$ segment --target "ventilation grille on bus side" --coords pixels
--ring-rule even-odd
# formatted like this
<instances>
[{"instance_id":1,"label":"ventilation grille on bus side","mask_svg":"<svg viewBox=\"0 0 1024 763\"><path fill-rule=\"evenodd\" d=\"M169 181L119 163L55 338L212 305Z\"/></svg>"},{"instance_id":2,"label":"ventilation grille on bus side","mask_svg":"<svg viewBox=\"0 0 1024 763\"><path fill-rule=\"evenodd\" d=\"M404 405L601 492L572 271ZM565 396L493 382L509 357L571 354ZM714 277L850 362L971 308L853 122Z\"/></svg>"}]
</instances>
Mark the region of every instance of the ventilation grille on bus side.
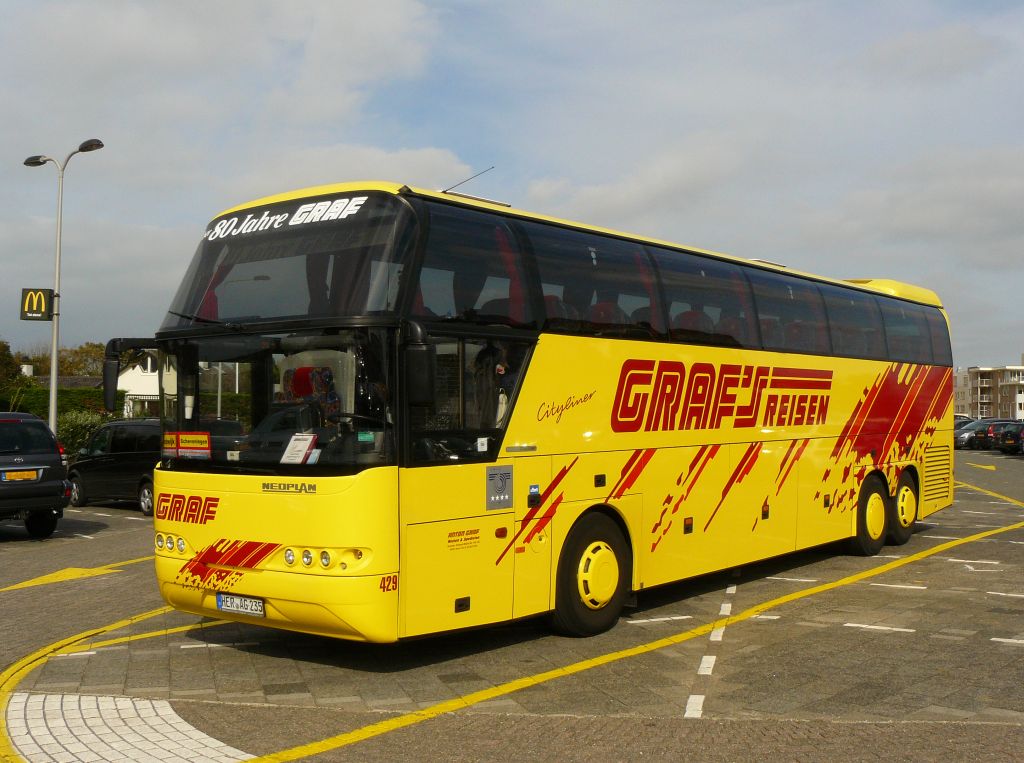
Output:
<instances>
[{"instance_id":1,"label":"ventilation grille on bus side","mask_svg":"<svg viewBox=\"0 0 1024 763\"><path fill-rule=\"evenodd\" d=\"M941 500L949 498L952 481L952 450L947 446L926 448L925 454L924 473L922 496L924 501L929 502Z\"/></svg>"}]
</instances>

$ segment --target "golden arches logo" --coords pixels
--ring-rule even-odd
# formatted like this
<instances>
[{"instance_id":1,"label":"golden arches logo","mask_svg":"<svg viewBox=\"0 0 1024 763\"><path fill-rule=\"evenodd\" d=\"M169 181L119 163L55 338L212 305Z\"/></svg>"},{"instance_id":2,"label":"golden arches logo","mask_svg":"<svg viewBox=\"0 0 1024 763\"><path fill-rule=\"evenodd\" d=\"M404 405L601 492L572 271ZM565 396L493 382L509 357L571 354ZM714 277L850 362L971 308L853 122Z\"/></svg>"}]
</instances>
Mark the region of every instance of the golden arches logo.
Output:
<instances>
[{"instance_id":1,"label":"golden arches logo","mask_svg":"<svg viewBox=\"0 0 1024 763\"><path fill-rule=\"evenodd\" d=\"M21 320L52 320L52 309L53 289L22 289Z\"/></svg>"}]
</instances>

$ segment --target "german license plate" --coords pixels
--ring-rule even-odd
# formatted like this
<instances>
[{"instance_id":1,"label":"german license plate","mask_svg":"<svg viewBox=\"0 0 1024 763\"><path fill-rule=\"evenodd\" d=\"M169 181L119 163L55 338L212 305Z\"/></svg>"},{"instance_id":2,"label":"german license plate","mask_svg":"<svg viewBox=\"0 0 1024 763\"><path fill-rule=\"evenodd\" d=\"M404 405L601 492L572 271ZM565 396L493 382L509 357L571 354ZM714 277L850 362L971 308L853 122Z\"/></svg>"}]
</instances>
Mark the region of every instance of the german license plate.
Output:
<instances>
[{"instance_id":1,"label":"german license plate","mask_svg":"<svg viewBox=\"0 0 1024 763\"><path fill-rule=\"evenodd\" d=\"M257 617L265 617L265 611L264 600L257 598L221 593L217 593L217 608L221 611L247 615Z\"/></svg>"},{"instance_id":2,"label":"german license plate","mask_svg":"<svg viewBox=\"0 0 1024 763\"><path fill-rule=\"evenodd\" d=\"M21 471L8 471L3 473L3 481L17 481L34 480L37 476L36 470L23 470Z\"/></svg>"}]
</instances>

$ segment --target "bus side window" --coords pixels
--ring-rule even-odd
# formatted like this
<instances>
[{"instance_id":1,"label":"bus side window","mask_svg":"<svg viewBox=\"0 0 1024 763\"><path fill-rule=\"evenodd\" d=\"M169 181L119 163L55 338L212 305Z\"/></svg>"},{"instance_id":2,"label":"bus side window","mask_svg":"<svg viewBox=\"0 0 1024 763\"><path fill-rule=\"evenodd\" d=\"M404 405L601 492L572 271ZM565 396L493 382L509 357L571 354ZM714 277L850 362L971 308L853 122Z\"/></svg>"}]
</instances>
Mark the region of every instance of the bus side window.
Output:
<instances>
[{"instance_id":1,"label":"bus side window","mask_svg":"<svg viewBox=\"0 0 1024 763\"><path fill-rule=\"evenodd\" d=\"M666 303L669 309L670 335L673 340L691 343L738 347L759 347L754 320L754 311L749 286L739 267L733 264L683 252L657 248L652 250L660 273Z\"/></svg>"},{"instance_id":2,"label":"bus side window","mask_svg":"<svg viewBox=\"0 0 1024 763\"><path fill-rule=\"evenodd\" d=\"M522 262L522 256L504 220L494 215L439 204L430 206L430 231L417 291L413 294L412 314L418 317L525 326L533 325Z\"/></svg>"},{"instance_id":3,"label":"bus side window","mask_svg":"<svg viewBox=\"0 0 1024 763\"><path fill-rule=\"evenodd\" d=\"M925 308L920 305L883 298L880 303L891 360L920 363L933 363L932 342Z\"/></svg>"},{"instance_id":4,"label":"bus side window","mask_svg":"<svg viewBox=\"0 0 1024 763\"><path fill-rule=\"evenodd\" d=\"M764 337L765 348L794 352L828 354L831 348L822 296L813 282L783 274L752 269L748 274L753 290ZM778 321L778 331L773 331L774 336L767 335L767 321Z\"/></svg>"},{"instance_id":5,"label":"bus side window","mask_svg":"<svg viewBox=\"0 0 1024 763\"><path fill-rule=\"evenodd\" d=\"M640 244L542 224L522 223L521 228L530 241L541 279L546 318L544 329L595 335L646 338L663 334L664 328L656 281L647 252Z\"/></svg>"},{"instance_id":6,"label":"bus side window","mask_svg":"<svg viewBox=\"0 0 1024 763\"><path fill-rule=\"evenodd\" d=\"M825 302L834 350L837 355L862 358L883 359L888 356L883 331L882 316L875 296L853 289L849 289L827 284L818 284Z\"/></svg>"},{"instance_id":7,"label":"bus side window","mask_svg":"<svg viewBox=\"0 0 1024 763\"><path fill-rule=\"evenodd\" d=\"M925 316L930 330L933 360L934 364L952 366L952 356L948 325L941 312L934 308L925 308Z\"/></svg>"},{"instance_id":8,"label":"bus side window","mask_svg":"<svg viewBox=\"0 0 1024 763\"><path fill-rule=\"evenodd\" d=\"M412 435L412 460L421 463L455 462L487 460L495 457L526 362L529 343L502 339L446 339L437 342L434 399L431 405L410 407L410 428Z\"/></svg>"}]
</instances>

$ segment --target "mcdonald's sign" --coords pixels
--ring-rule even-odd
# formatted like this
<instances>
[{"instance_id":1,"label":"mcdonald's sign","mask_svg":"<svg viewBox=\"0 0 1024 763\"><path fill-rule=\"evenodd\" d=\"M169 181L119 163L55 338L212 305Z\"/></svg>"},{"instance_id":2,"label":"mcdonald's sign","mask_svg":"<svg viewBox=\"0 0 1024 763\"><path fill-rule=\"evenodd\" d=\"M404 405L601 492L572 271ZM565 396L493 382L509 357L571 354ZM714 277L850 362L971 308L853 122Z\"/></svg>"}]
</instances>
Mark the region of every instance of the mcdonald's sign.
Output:
<instances>
[{"instance_id":1,"label":"mcdonald's sign","mask_svg":"<svg viewBox=\"0 0 1024 763\"><path fill-rule=\"evenodd\" d=\"M21 302L20 320L51 321L53 314L53 301L54 291L50 289L22 289Z\"/></svg>"}]
</instances>

